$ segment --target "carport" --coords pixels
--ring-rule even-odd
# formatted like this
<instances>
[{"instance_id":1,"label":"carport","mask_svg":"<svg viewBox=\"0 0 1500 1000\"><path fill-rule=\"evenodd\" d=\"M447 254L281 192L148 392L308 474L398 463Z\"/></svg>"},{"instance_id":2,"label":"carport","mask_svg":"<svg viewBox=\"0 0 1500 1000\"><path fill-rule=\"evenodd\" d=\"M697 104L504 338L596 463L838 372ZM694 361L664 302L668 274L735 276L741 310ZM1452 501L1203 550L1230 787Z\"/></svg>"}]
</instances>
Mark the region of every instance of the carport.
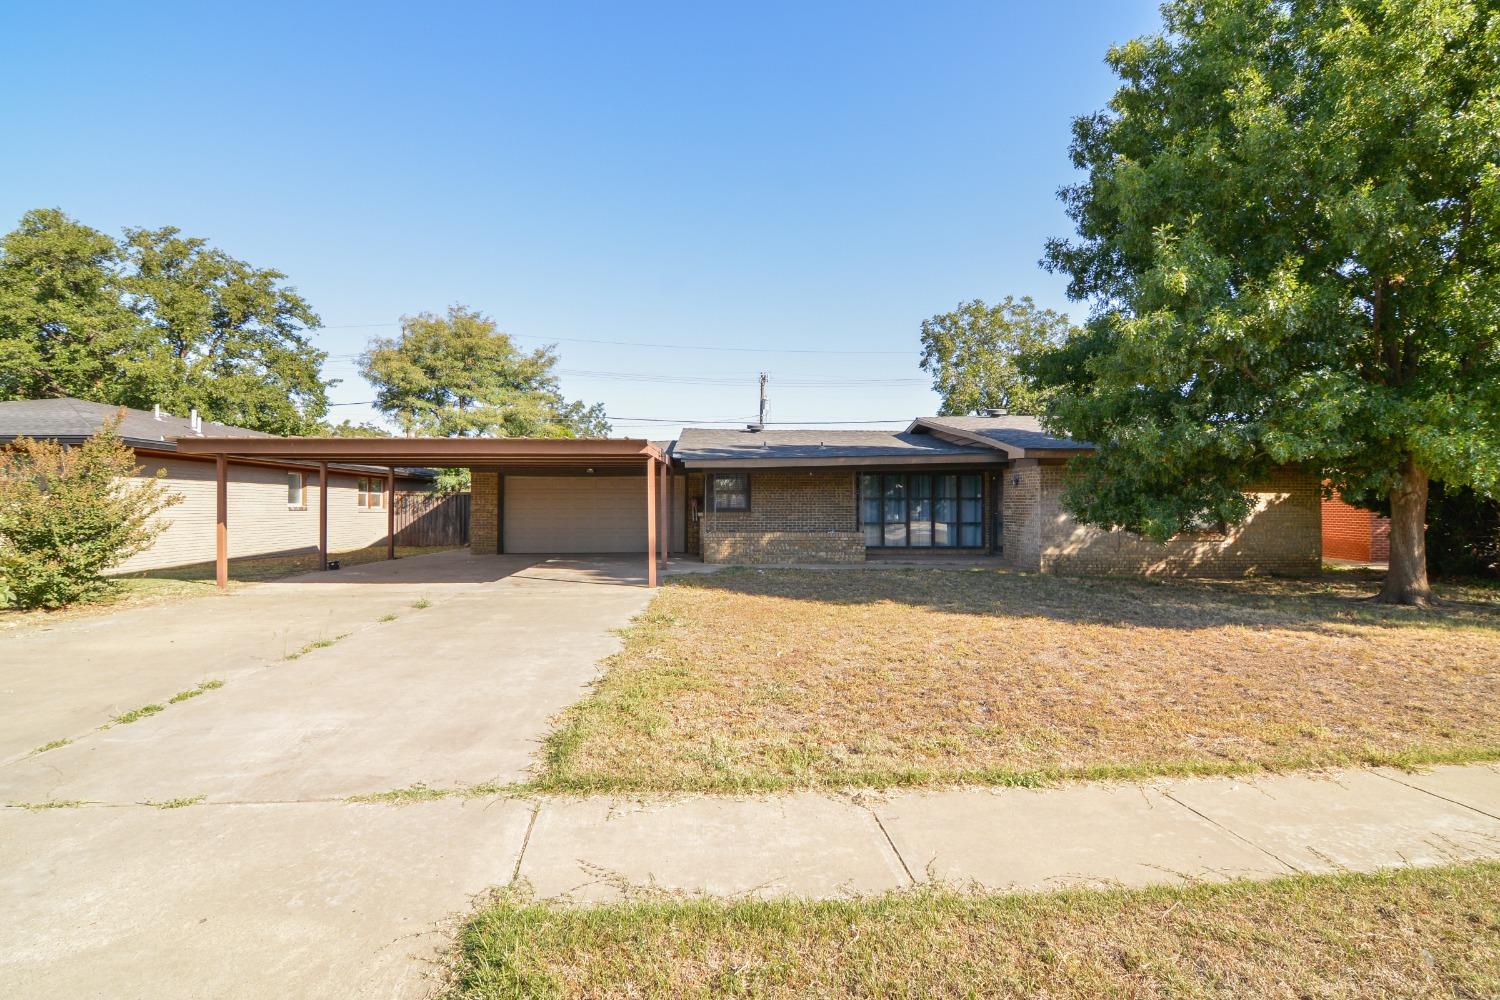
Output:
<instances>
[{"instance_id":1,"label":"carport","mask_svg":"<svg viewBox=\"0 0 1500 1000\"><path fill-rule=\"evenodd\" d=\"M393 492L396 467L459 467L511 475L556 477L558 482L590 483L600 476L644 481L644 555L647 561L646 586L657 586L659 570L667 565L672 523L671 465L659 447L644 439L584 439L183 437L176 441L178 453L216 459L216 574L219 587L227 587L229 535L227 467L229 462L280 460L317 463L319 470L319 552L325 569L328 561L327 494L329 464L385 467L388 495ZM387 556L395 559L394 504L387 503Z\"/></svg>"}]
</instances>

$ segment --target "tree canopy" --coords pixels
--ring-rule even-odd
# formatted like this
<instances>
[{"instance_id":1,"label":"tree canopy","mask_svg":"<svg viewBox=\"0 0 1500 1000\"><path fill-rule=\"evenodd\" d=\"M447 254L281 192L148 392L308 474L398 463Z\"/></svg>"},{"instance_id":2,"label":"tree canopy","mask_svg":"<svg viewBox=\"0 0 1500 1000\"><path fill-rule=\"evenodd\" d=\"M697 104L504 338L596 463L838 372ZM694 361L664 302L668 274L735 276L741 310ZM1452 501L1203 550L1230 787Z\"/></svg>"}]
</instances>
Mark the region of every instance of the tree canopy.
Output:
<instances>
[{"instance_id":1,"label":"tree canopy","mask_svg":"<svg viewBox=\"0 0 1500 1000\"><path fill-rule=\"evenodd\" d=\"M1423 522L1428 476L1494 496L1500 489L1500 21L1496 0L1177 0L1163 6L1164 32L1113 48L1107 59L1122 82L1106 109L1075 121L1071 157L1087 178L1061 193L1078 235L1048 244L1044 264L1070 277L1069 294L1094 306L1089 324L1060 349L1031 357L1026 366L1050 392L1048 424L1100 445L1096 456L1077 464L1065 500L1083 520L1166 537L1204 520L1238 522L1249 512L1244 490L1276 464L1297 463L1326 476L1346 497L1367 503L1388 497L1393 517L1391 569L1382 598L1411 603L1427 598Z\"/></svg>"},{"instance_id":2,"label":"tree canopy","mask_svg":"<svg viewBox=\"0 0 1500 1000\"><path fill-rule=\"evenodd\" d=\"M428 313L404 317L398 338L375 338L362 358L361 373L376 389L375 406L409 434L467 437L604 437L610 432L601 403L589 406L563 398L554 369L558 358L550 346L525 353L488 316L456 304L443 315Z\"/></svg>"},{"instance_id":3,"label":"tree canopy","mask_svg":"<svg viewBox=\"0 0 1500 1000\"><path fill-rule=\"evenodd\" d=\"M1041 412L1043 395L1018 366L1018 357L1060 344L1072 329L1066 315L1038 307L1028 295L1017 300L1009 296L993 308L980 299L962 303L956 309L924 320L921 325L922 368L933 375L933 389L940 395L942 415L977 414L986 409L997 408L1030 415Z\"/></svg>"},{"instance_id":4,"label":"tree canopy","mask_svg":"<svg viewBox=\"0 0 1500 1000\"><path fill-rule=\"evenodd\" d=\"M326 355L311 345L306 332L320 325L318 317L278 271L255 267L174 229L127 229L121 241L84 225L54 208L28 211L16 229L0 238L0 399L66 396L145 409L157 403L179 414L195 408L206 418L274 433L297 434L313 430L326 412L328 384L319 372Z\"/></svg>"}]
</instances>

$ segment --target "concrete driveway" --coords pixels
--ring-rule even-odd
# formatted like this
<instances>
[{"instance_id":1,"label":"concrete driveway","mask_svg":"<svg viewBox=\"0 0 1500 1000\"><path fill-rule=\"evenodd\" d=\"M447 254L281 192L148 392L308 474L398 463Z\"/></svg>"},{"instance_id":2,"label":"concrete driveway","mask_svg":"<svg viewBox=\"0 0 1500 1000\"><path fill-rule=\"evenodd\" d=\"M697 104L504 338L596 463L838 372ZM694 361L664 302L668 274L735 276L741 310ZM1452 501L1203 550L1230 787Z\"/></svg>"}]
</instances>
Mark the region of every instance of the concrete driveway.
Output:
<instances>
[{"instance_id":1,"label":"concrete driveway","mask_svg":"<svg viewBox=\"0 0 1500 1000\"><path fill-rule=\"evenodd\" d=\"M466 907L471 895L511 879L532 814L530 804L444 802L419 810L348 804L346 797L423 783L436 786L523 780L551 716L579 697L603 658L619 647L614 631L643 609L651 594L639 585L639 560L538 560L454 552L257 585L224 597L137 609L0 639L0 734L4 734L0 803L87 802L70 808L0 810L0 908L10 915L0 928L0 994L34 997L336 996L421 994L423 965L411 956L431 951L438 922ZM100 730L112 716L149 703L166 706L158 714ZM171 694L218 679L224 686L172 705ZM195 799L201 804L166 810L144 804ZM38 755L30 749L63 737L74 742Z\"/></svg>"}]
</instances>

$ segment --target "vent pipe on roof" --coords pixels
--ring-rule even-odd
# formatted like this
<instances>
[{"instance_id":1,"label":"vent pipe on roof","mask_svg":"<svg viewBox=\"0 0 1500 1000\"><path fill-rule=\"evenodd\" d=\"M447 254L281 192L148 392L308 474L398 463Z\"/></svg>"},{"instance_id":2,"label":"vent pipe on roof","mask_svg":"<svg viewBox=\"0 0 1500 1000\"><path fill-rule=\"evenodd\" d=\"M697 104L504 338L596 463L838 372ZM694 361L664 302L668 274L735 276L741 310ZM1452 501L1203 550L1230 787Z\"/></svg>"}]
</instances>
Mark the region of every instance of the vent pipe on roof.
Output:
<instances>
[{"instance_id":1,"label":"vent pipe on roof","mask_svg":"<svg viewBox=\"0 0 1500 1000\"><path fill-rule=\"evenodd\" d=\"M153 416L156 421L162 421L162 413L160 403L153 404Z\"/></svg>"},{"instance_id":2,"label":"vent pipe on roof","mask_svg":"<svg viewBox=\"0 0 1500 1000\"><path fill-rule=\"evenodd\" d=\"M191 408L189 417L191 430L195 435L202 436L202 423L201 418L196 408Z\"/></svg>"},{"instance_id":3,"label":"vent pipe on roof","mask_svg":"<svg viewBox=\"0 0 1500 1000\"><path fill-rule=\"evenodd\" d=\"M1002 417L1008 415L1008 410L1004 408L990 407L982 410L982 415L988 417Z\"/></svg>"}]
</instances>

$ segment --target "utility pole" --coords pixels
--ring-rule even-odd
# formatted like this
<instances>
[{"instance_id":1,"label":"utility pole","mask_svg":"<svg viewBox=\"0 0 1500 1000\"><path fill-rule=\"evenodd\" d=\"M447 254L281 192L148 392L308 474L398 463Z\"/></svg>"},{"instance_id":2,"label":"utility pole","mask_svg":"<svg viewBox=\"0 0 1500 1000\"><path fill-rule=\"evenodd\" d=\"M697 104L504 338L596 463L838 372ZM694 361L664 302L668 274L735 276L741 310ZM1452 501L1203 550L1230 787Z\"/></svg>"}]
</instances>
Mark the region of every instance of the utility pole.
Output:
<instances>
[{"instance_id":1,"label":"utility pole","mask_svg":"<svg viewBox=\"0 0 1500 1000\"><path fill-rule=\"evenodd\" d=\"M768 375L763 372L759 374L759 418L758 422L762 429L766 423L766 416L767 398L766 391L768 379Z\"/></svg>"}]
</instances>

